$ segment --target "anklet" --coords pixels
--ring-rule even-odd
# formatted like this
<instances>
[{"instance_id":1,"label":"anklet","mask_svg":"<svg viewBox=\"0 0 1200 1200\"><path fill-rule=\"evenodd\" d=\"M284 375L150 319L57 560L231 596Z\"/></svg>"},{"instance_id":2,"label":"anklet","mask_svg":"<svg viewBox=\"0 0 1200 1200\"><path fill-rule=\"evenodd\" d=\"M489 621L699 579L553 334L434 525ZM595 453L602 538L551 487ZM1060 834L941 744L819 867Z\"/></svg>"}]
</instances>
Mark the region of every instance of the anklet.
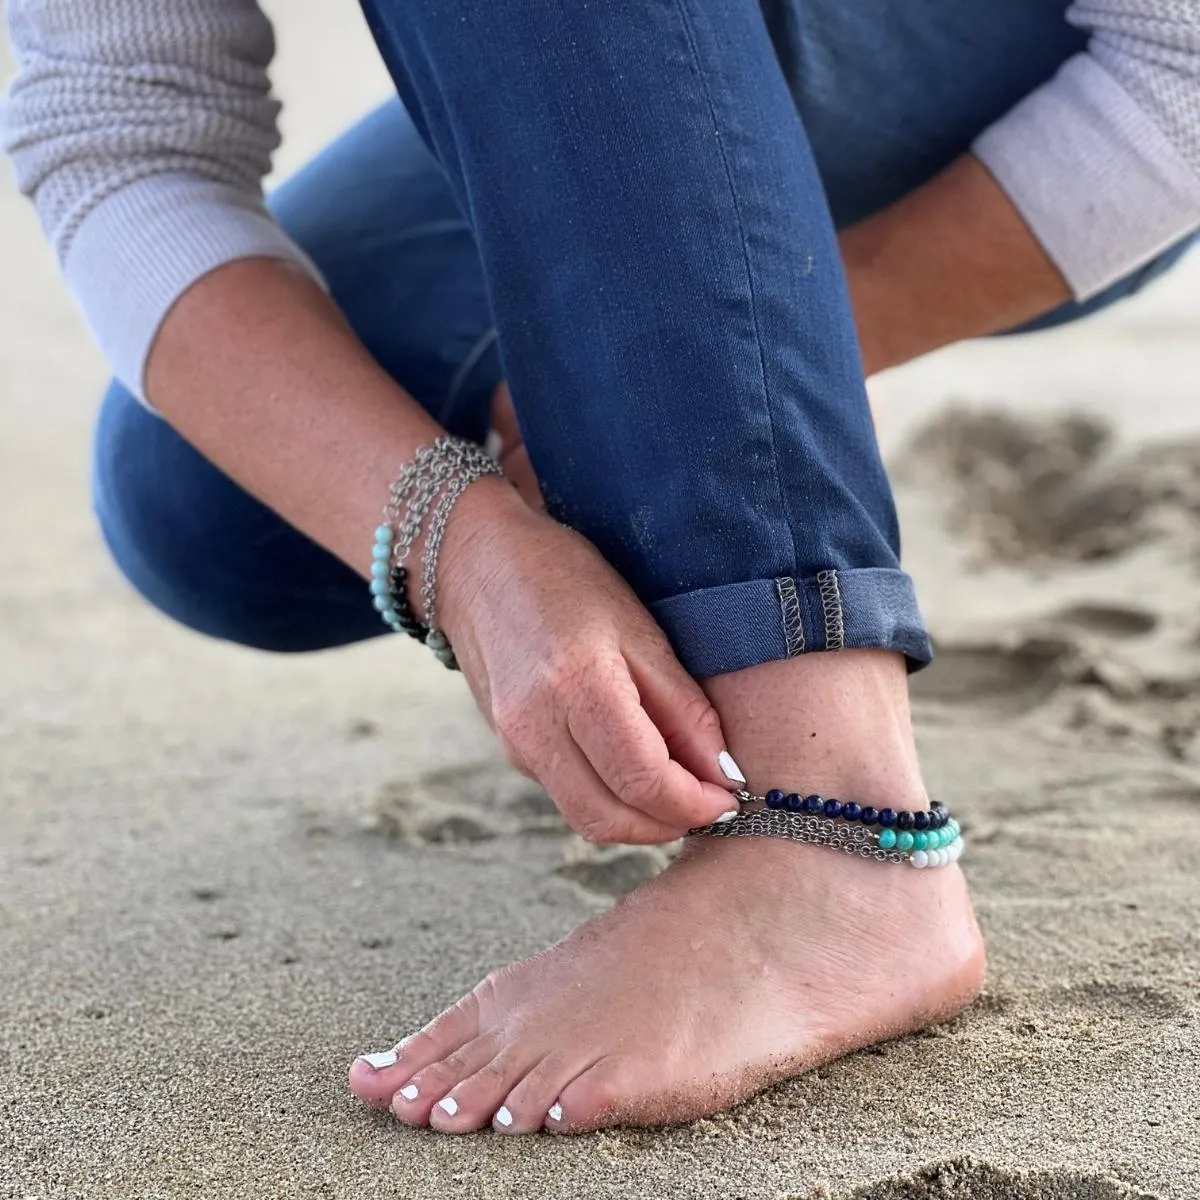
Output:
<instances>
[{"instance_id":1,"label":"anklet","mask_svg":"<svg viewBox=\"0 0 1200 1200\"><path fill-rule=\"evenodd\" d=\"M824 799L815 795L803 797L774 788L762 797L743 790L734 793L743 810L730 820L692 829L689 834L715 837L772 836L809 844L818 844L881 862L908 863L916 869L949 865L960 858L965 848L959 824L944 806L936 803L923 813L884 811ZM892 817L876 832L871 829L885 813ZM916 817L924 817L923 829L914 828ZM904 827L897 828L900 815L909 818Z\"/></svg>"}]
</instances>

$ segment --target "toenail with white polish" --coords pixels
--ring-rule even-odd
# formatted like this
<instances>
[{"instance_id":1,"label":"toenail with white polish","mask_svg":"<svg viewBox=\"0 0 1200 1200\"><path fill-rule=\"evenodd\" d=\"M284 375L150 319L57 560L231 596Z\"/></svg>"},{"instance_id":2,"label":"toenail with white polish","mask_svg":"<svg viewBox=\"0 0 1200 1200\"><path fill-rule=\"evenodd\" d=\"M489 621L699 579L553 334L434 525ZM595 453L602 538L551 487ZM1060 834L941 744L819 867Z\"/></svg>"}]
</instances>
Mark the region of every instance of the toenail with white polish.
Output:
<instances>
[{"instance_id":1,"label":"toenail with white polish","mask_svg":"<svg viewBox=\"0 0 1200 1200\"><path fill-rule=\"evenodd\" d=\"M562 1105L556 1101L550 1108L548 1112L549 1119L556 1122L562 1121L563 1112Z\"/></svg>"},{"instance_id":2,"label":"toenail with white polish","mask_svg":"<svg viewBox=\"0 0 1200 1200\"><path fill-rule=\"evenodd\" d=\"M410 1084L400 1089L399 1093L401 1097L408 1101L415 1100L420 1092L416 1084Z\"/></svg>"},{"instance_id":3,"label":"toenail with white polish","mask_svg":"<svg viewBox=\"0 0 1200 1200\"><path fill-rule=\"evenodd\" d=\"M726 812L715 818L714 824L724 824L736 818L739 814L739 810L735 809Z\"/></svg>"},{"instance_id":4,"label":"toenail with white polish","mask_svg":"<svg viewBox=\"0 0 1200 1200\"><path fill-rule=\"evenodd\" d=\"M383 1069L396 1064L398 1060L398 1053L394 1049L382 1052L376 1052L360 1055L358 1060L366 1063L375 1070Z\"/></svg>"},{"instance_id":5,"label":"toenail with white polish","mask_svg":"<svg viewBox=\"0 0 1200 1200\"><path fill-rule=\"evenodd\" d=\"M456 1100L450 1096L446 1096L438 1102L438 1106L449 1115L453 1116L458 1112L459 1106Z\"/></svg>"},{"instance_id":6,"label":"toenail with white polish","mask_svg":"<svg viewBox=\"0 0 1200 1200\"><path fill-rule=\"evenodd\" d=\"M741 769L728 751L724 750L718 755L718 763L725 777L732 782L744 785L747 779Z\"/></svg>"},{"instance_id":7,"label":"toenail with white polish","mask_svg":"<svg viewBox=\"0 0 1200 1200\"><path fill-rule=\"evenodd\" d=\"M502 1106L495 1115L495 1119L497 1123L504 1127L508 1127L512 1125L513 1121L513 1116L506 1106Z\"/></svg>"}]
</instances>

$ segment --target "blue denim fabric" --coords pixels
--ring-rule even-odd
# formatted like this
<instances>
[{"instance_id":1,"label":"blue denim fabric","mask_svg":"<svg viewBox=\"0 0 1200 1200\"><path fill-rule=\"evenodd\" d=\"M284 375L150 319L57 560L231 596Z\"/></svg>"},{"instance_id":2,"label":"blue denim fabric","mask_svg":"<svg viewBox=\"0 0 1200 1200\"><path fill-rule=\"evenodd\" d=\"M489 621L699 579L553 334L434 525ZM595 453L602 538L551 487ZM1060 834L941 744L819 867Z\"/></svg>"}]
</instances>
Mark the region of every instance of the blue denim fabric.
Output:
<instances>
[{"instance_id":1,"label":"blue denim fabric","mask_svg":"<svg viewBox=\"0 0 1200 1200\"><path fill-rule=\"evenodd\" d=\"M383 366L450 430L481 440L494 384L506 376L550 510L593 540L656 614L688 668L699 678L808 651L871 646L899 650L918 666L931 656L910 580L900 569L897 522L870 421L834 233L922 182L967 148L973 136L1079 47L1059 4L1021 0L972 5L831 0L758 6L749 0L664 0L615 13L606 5L448 0L367 0L363 7L415 124L395 101L368 116L273 196L273 211L319 266L352 326ZM114 385L100 411L94 469L96 510L116 561L145 597L181 622L213 635L273 650L308 650L372 637L383 631L359 577L259 504ZM1107 295L1108 302L1144 283L1145 271Z\"/></svg>"}]
</instances>

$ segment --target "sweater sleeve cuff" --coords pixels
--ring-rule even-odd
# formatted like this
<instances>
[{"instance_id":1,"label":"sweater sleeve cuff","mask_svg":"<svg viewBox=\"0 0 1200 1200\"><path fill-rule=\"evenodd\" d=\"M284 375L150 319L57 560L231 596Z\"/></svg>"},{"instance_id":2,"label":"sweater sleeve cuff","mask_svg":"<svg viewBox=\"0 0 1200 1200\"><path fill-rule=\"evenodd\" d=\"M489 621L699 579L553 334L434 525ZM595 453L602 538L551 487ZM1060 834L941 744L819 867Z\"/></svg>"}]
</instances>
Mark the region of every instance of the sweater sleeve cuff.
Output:
<instances>
[{"instance_id":1,"label":"sweater sleeve cuff","mask_svg":"<svg viewBox=\"0 0 1200 1200\"><path fill-rule=\"evenodd\" d=\"M1051 81L1036 90L980 135L972 149L1019 210L1079 301L1088 299L1147 263L1200 226L1200 180L1161 129L1111 74L1086 53L1070 58Z\"/></svg>"},{"instance_id":2,"label":"sweater sleeve cuff","mask_svg":"<svg viewBox=\"0 0 1200 1200\"><path fill-rule=\"evenodd\" d=\"M324 286L318 269L270 216L260 202L224 185L188 176L155 175L122 187L90 211L76 230L63 264L68 283L81 305L93 333L116 376L143 404L145 363L159 327L172 306L191 285L221 265L242 258L263 257L287 260L298 264Z\"/></svg>"}]
</instances>

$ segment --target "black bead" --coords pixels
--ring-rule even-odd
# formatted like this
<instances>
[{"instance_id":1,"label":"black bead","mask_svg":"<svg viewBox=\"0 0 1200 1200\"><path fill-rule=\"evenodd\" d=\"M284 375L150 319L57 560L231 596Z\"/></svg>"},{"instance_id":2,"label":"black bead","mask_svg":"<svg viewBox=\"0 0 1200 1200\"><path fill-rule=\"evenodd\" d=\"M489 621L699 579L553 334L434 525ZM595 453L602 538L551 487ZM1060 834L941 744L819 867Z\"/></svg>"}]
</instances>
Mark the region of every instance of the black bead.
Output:
<instances>
[{"instance_id":1,"label":"black bead","mask_svg":"<svg viewBox=\"0 0 1200 1200\"><path fill-rule=\"evenodd\" d=\"M764 799L767 807L771 809L779 809L784 807L785 796L781 789L773 788L766 793Z\"/></svg>"},{"instance_id":2,"label":"black bead","mask_svg":"<svg viewBox=\"0 0 1200 1200\"><path fill-rule=\"evenodd\" d=\"M842 813L842 817L849 821L855 821L859 819L862 811L859 805L854 802L848 802L843 805Z\"/></svg>"},{"instance_id":3,"label":"black bead","mask_svg":"<svg viewBox=\"0 0 1200 1200\"><path fill-rule=\"evenodd\" d=\"M806 797L803 803L804 811L811 814L817 814L822 812L824 807L824 798L818 795L813 794Z\"/></svg>"},{"instance_id":4,"label":"black bead","mask_svg":"<svg viewBox=\"0 0 1200 1200\"><path fill-rule=\"evenodd\" d=\"M907 811L901 811L897 814L896 823L896 827L903 831L911 830L914 827L913 814Z\"/></svg>"},{"instance_id":5,"label":"black bead","mask_svg":"<svg viewBox=\"0 0 1200 1200\"><path fill-rule=\"evenodd\" d=\"M930 828L930 817L928 813L924 811L918 811L913 814L913 825L916 830L920 831L924 831Z\"/></svg>"},{"instance_id":6,"label":"black bead","mask_svg":"<svg viewBox=\"0 0 1200 1200\"><path fill-rule=\"evenodd\" d=\"M840 802L835 799L829 799L825 801L823 808L824 815L831 818L836 818L840 816L842 811L842 806Z\"/></svg>"},{"instance_id":7,"label":"black bead","mask_svg":"<svg viewBox=\"0 0 1200 1200\"><path fill-rule=\"evenodd\" d=\"M878 823L885 828L894 826L896 822L896 815L895 811L889 808L883 808L878 815Z\"/></svg>"},{"instance_id":8,"label":"black bead","mask_svg":"<svg viewBox=\"0 0 1200 1200\"><path fill-rule=\"evenodd\" d=\"M784 805L787 811L795 813L802 811L804 802L802 797L795 793L786 794Z\"/></svg>"},{"instance_id":9,"label":"black bead","mask_svg":"<svg viewBox=\"0 0 1200 1200\"><path fill-rule=\"evenodd\" d=\"M951 815L948 809L942 808L937 813L938 828L943 828L948 824L951 818Z\"/></svg>"},{"instance_id":10,"label":"black bead","mask_svg":"<svg viewBox=\"0 0 1200 1200\"><path fill-rule=\"evenodd\" d=\"M878 820L878 810L871 806L866 806L862 808L860 816L861 822L865 825L870 825L875 824Z\"/></svg>"}]
</instances>

